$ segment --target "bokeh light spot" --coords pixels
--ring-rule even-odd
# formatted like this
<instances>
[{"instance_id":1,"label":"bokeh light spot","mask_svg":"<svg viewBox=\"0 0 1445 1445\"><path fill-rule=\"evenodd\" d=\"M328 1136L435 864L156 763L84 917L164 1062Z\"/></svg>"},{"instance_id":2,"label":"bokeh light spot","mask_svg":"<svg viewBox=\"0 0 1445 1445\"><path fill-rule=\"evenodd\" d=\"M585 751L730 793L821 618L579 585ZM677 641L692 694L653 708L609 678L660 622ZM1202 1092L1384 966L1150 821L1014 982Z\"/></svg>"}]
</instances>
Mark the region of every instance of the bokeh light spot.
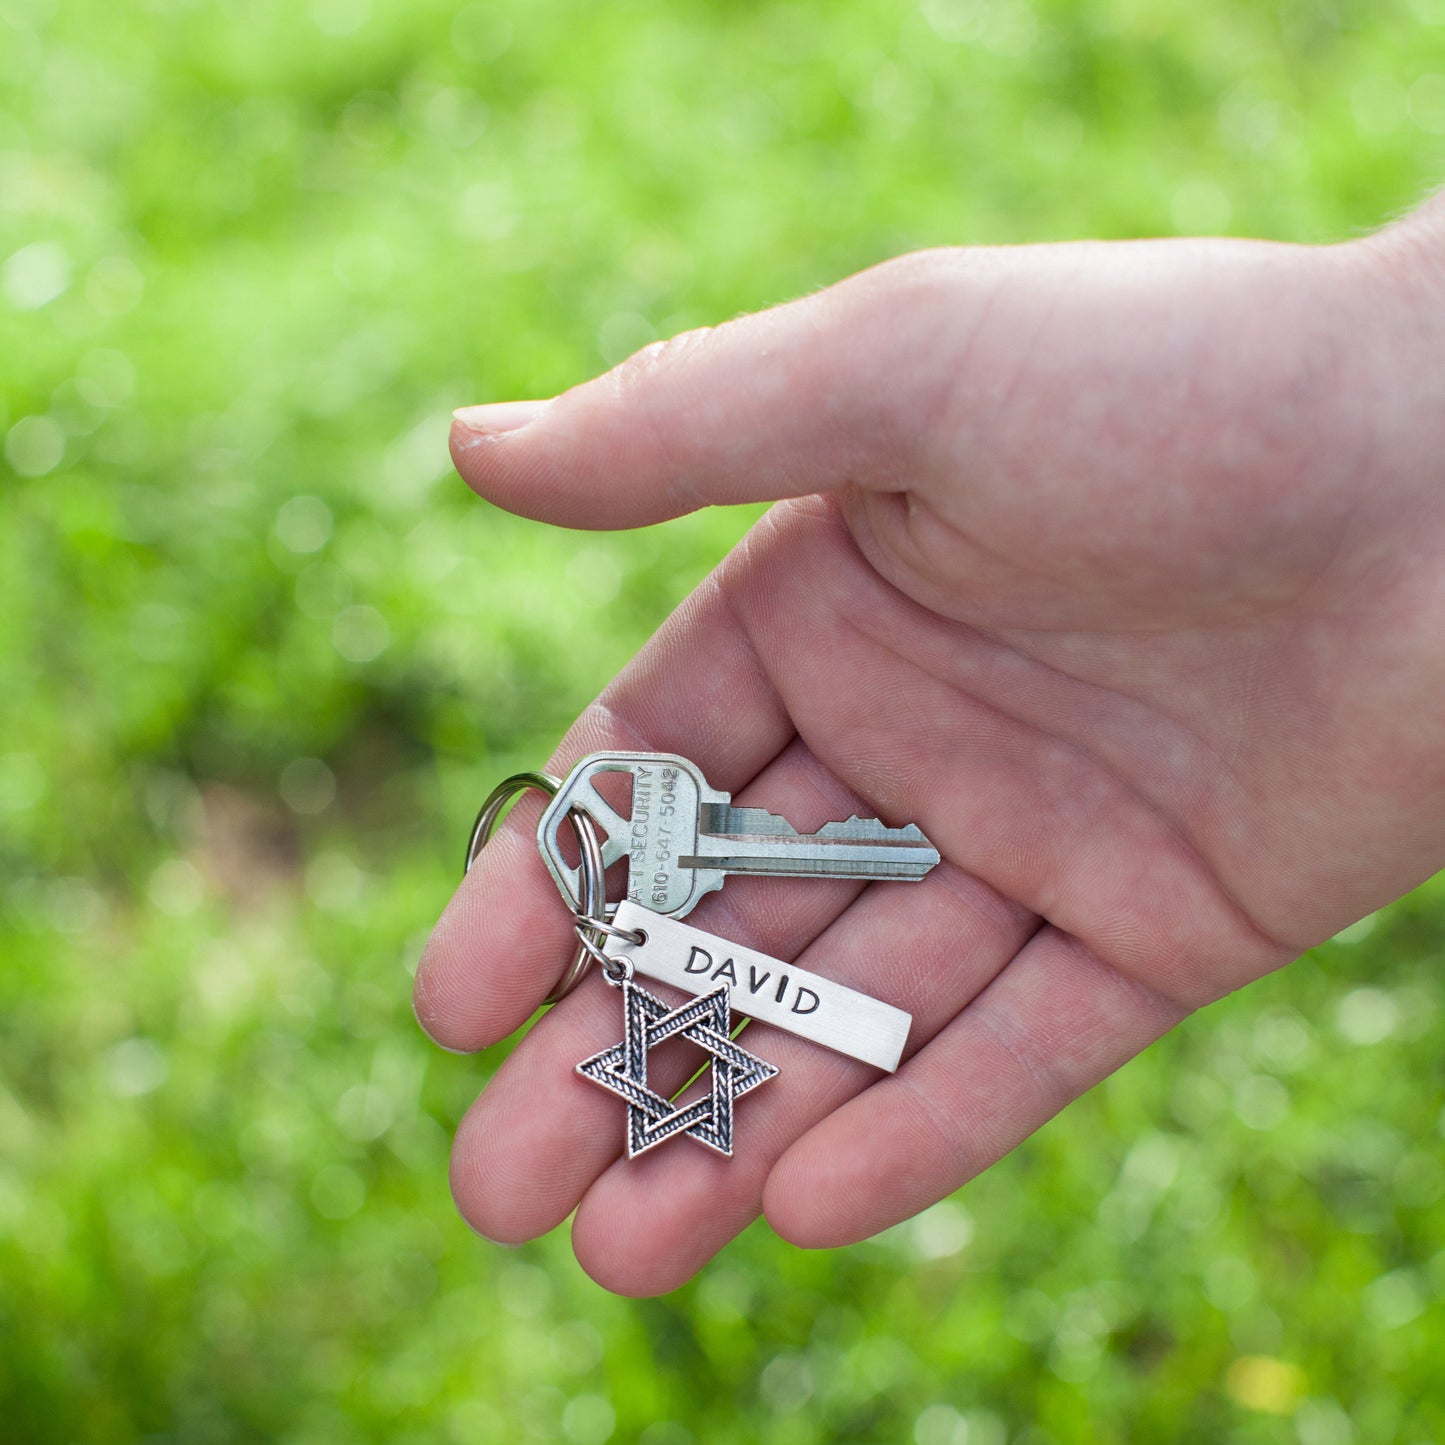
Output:
<instances>
[{"instance_id":1,"label":"bokeh light spot","mask_svg":"<svg viewBox=\"0 0 1445 1445\"><path fill-rule=\"evenodd\" d=\"M51 925L57 932L73 935L82 935L97 927L105 916L105 904L99 892L86 879L75 877L61 877L50 880L45 890L46 913Z\"/></svg>"},{"instance_id":2,"label":"bokeh light spot","mask_svg":"<svg viewBox=\"0 0 1445 1445\"><path fill-rule=\"evenodd\" d=\"M656 339L655 329L645 316L633 311L621 311L608 316L599 326L597 338L598 351L607 366L613 366L629 357Z\"/></svg>"},{"instance_id":3,"label":"bokeh light spot","mask_svg":"<svg viewBox=\"0 0 1445 1445\"><path fill-rule=\"evenodd\" d=\"M388 1095L381 1089L373 1085L355 1085L346 1091L338 1102L336 1110L336 1120L343 1133L355 1142L369 1142L378 1138L388 1130L394 1120L394 1108Z\"/></svg>"},{"instance_id":4,"label":"bokeh light spot","mask_svg":"<svg viewBox=\"0 0 1445 1445\"><path fill-rule=\"evenodd\" d=\"M351 908L360 899L365 875L352 858L340 851L328 850L317 855L309 864L306 871L306 893L317 906L327 911L339 913Z\"/></svg>"},{"instance_id":5,"label":"bokeh light spot","mask_svg":"<svg viewBox=\"0 0 1445 1445\"><path fill-rule=\"evenodd\" d=\"M65 249L55 242L37 241L17 250L0 267L0 292L15 310L31 311L41 308L64 293L70 285L71 264Z\"/></svg>"},{"instance_id":6,"label":"bokeh light spot","mask_svg":"<svg viewBox=\"0 0 1445 1445\"><path fill-rule=\"evenodd\" d=\"M376 609L365 605L353 605L342 610L335 619L332 632L334 648L345 660L355 663L365 663L375 660L389 645L391 635L387 622Z\"/></svg>"},{"instance_id":7,"label":"bokeh light spot","mask_svg":"<svg viewBox=\"0 0 1445 1445\"><path fill-rule=\"evenodd\" d=\"M1265 1413L1284 1415L1292 1413L1303 1400L1307 1384L1304 1372L1297 1366L1270 1356L1248 1355L1236 1359L1230 1365L1225 1378L1226 1393L1238 1404L1245 1408Z\"/></svg>"},{"instance_id":8,"label":"bokeh light spot","mask_svg":"<svg viewBox=\"0 0 1445 1445\"><path fill-rule=\"evenodd\" d=\"M457 200L456 225L459 234L470 239L489 242L503 239L516 229L518 222L517 202L512 184L506 177L500 179L476 181L462 190Z\"/></svg>"},{"instance_id":9,"label":"bokeh light spot","mask_svg":"<svg viewBox=\"0 0 1445 1445\"><path fill-rule=\"evenodd\" d=\"M64 457L66 444L65 433L58 423L48 416L35 415L21 418L8 432L5 445L5 456L13 470L21 476L35 477L46 475L57 467Z\"/></svg>"},{"instance_id":10,"label":"bokeh light spot","mask_svg":"<svg viewBox=\"0 0 1445 1445\"><path fill-rule=\"evenodd\" d=\"M1209 1259L1204 1270L1203 1287L1206 1299L1216 1308L1226 1313L1238 1311L1252 1304L1258 1296L1258 1283L1256 1273L1249 1263L1235 1255L1221 1254Z\"/></svg>"},{"instance_id":11,"label":"bokeh light spot","mask_svg":"<svg viewBox=\"0 0 1445 1445\"><path fill-rule=\"evenodd\" d=\"M94 348L83 355L78 362L75 375L76 389L84 400L97 407L112 409L122 405L130 400L135 390L136 378L135 368L124 353L110 348Z\"/></svg>"},{"instance_id":12,"label":"bokeh light spot","mask_svg":"<svg viewBox=\"0 0 1445 1445\"><path fill-rule=\"evenodd\" d=\"M134 309L144 293L145 281L143 274L132 260L122 254L100 258L88 273L85 284L85 297L92 310L104 317L118 317Z\"/></svg>"},{"instance_id":13,"label":"bokeh light spot","mask_svg":"<svg viewBox=\"0 0 1445 1445\"><path fill-rule=\"evenodd\" d=\"M915 1445L970 1445L970 1431L968 1422L960 1412L946 1404L939 1403L926 1406L915 1419L913 1436Z\"/></svg>"},{"instance_id":14,"label":"bokeh light spot","mask_svg":"<svg viewBox=\"0 0 1445 1445\"><path fill-rule=\"evenodd\" d=\"M1428 74L1416 80L1409 89L1407 102L1410 117L1421 130L1430 135L1445 135L1445 74Z\"/></svg>"},{"instance_id":15,"label":"bokeh light spot","mask_svg":"<svg viewBox=\"0 0 1445 1445\"><path fill-rule=\"evenodd\" d=\"M966 1248L974 1237L974 1220L963 1205L952 1199L945 1199L923 1211L908 1223L908 1234L912 1251L919 1259L934 1260L952 1257Z\"/></svg>"},{"instance_id":16,"label":"bokeh light spot","mask_svg":"<svg viewBox=\"0 0 1445 1445\"><path fill-rule=\"evenodd\" d=\"M332 535L333 517L331 510L320 498L308 495L299 495L291 498L278 509L275 524L275 531L278 538L287 549L298 554L314 553L324 546Z\"/></svg>"},{"instance_id":17,"label":"bokeh light spot","mask_svg":"<svg viewBox=\"0 0 1445 1445\"><path fill-rule=\"evenodd\" d=\"M1368 1046L1382 1042L1395 1034L1400 1022L1399 1008L1394 998L1383 990L1371 987L1352 990L1337 1005L1335 1022L1337 1031L1347 1042L1360 1046Z\"/></svg>"},{"instance_id":18,"label":"bokeh light spot","mask_svg":"<svg viewBox=\"0 0 1445 1445\"><path fill-rule=\"evenodd\" d=\"M172 917L185 917L194 914L200 907L204 899L205 889L204 882L196 866L183 858L171 858L160 863L152 872L147 888L147 895L151 903L161 912Z\"/></svg>"},{"instance_id":19,"label":"bokeh light spot","mask_svg":"<svg viewBox=\"0 0 1445 1445\"><path fill-rule=\"evenodd\" d=\"M497 1295L504 1309L510 1314L520 1319L534 1319L543 1314L550 1304L553 1292L552 1279L544 1270L521 1261L509 1263L497 1280Z\"/></svg>"},{"instance_id":20,"label":"bokeh light spot","mask_svg":"<svg viewBox=\"0 0 1445 1445\"><path fill-rule=\"evenodd\" d=\"M1406 97L1404 89L1394 76L1383 74L1370 74L1355 83L1350 92L1351 108L1359 131L1365 136L1382 137L1397 131L1406 121Z\"/></svg>"},{"instance_id":21,"label":"bokeh light spot","mask_svg":"<svg viewBox=\"0 0 1445 1445\"><path fill-rule=\"evenodd\" d=\"M1335 935L1332 941L1338 944L1353 945L1363 941L1373 933L1377 922L1377 915L1369 914L1348 926Z\"/></svg>"},{"instance_id":22,"label":"bokeh light spot","mask_svg":"<svg viewBox=\"0 0 1445 1445\"><path fill-rule=\"evenodd\" d=\"M1257 1018L1253 1032L1254 1051L1261 1061L1279 1070L1292 1071L1306 1062L1312 1050L1313 1034L1309 1025L1297 1010L1284 1006L1266 1010Z\"/></svg>"},{"instance_id":23,"label":"bokeh light spot","mask_svg":"<svg viewBox=\"0 0 1445 1445\"><path fill-rule=\"evenodd\" d=\"M1295 1418L1294 1424L1300 1445L1351 1445L1356 1438L1351 1419L1337 1400L1315 1397L1303 1401Z\"/></svg>"},{"instance_id":24,"label":"bokeh light spot","mask_svg":"<svg viewBox=\"0 0 1445 1445\"><path fill-rule=\"evenodd\" d=\"M603 1396L596 1394L581 1394L568 1401L562 1412L562 1431L573 1445L604 1445L613 1435L616 1423L616 1413L610 1402Z\"/></svg>"},{"instance_id":25,"label":"bokeh light spot","mask_svg":"<svg viewBox=\"0 0 1445 1445\"><path fill-rule=\"evenodd\" d=\"M325 36L340 37L355 33L363 27L371 15L371 0L312 0L310 11L314 23Z\"/></svg>"},{"instance_id":26,"label":"bokeh light spot","mask_svg":"<svg viewBox=\"0 0 1445 1445\"><path fill-rule=\"evenodd\" d=\"M1365 1289L1362 1296L1362 1304L1366 1316L1381 1329L1391 1330L1400 1328L1416 1320L1426 1309L1425 1291L1418 1275L1412 1269L1397 1269L1378 1278Z\"/></svg>"},{"instance_id":27,"label":"bokeh light spot","mask_svg":"<svg viewBox=\"0 0 1445 1445\"><path fill-rule=\"evenodd\" d=\"M326 810L336 798L336 779L331 769L320 759L308 757L295 758L283 768L279 781L279 789L282 799L292 811L302 815L316 815Z\"/></svg>"},{"instance_id":28,"label":"bokeh light spot","mask_svg":"<svg viewBox=\"0 0 1445 1445\"><path fill-rule=\"evenodd\" d=\"M512 24L504 14L500 14L494 4L473 3L460 9L453 18L451 33L453 46L462 59L473 64L486 64L500 58L511 46L513 38Z\"/></svg>"},{"instance_id":29,"label":"bokeh light spot","mask_svg":"<svg viewBox=\"0 0 1445 1445\"><path fill-rule=\"evenodd\" d=\"M1234 1106L1236 1115L1247 1128L1263 1132L1274 1129L1288 1117L1290 1110L1290 1096L1284 1085L1270 1075L1250 1075L1239 1081L1234 1088Z\"/></svg>"},{"instance_id":30,"label":"bokeh light spot","mask_svg":"<svg viewBox=\"0 0 1445 1445\"><path fill-rule=\"evenodd\" d=\"M604 1355L604 1345L601 1335L589 1322L580 1319L564 1321L551 1333L550 1350L553 1359L562 1369L572 1374L585 1374L600 1364Z\"/></svg>"},{"instance_id":31,"label":"bokeh light spot","mask_svg":"<svg viewBox=\"0 0 1445 1445\"><path fill-rule=\"evenodd\" d=\"M106 1073L111 1092L119 1097L127 1098L143 1096L156 1090L166 1081L169 1071L167 1060L160 1049L152 1040L141 1037L132 1037L117 1043L106 1054Z\"/></svg>"},{"instance_id":32,"label":"bokeh light spot","mask_svg":"<svg viewBox=\"0 0 1445 1445\"><path fill-rule=\"evenodd\" d=\"M775 1411L784 1414L800 1409L814 1396L816 1386L813 1373L807 1361L800 1355L789 1353L776 1356L763 1367L758 1380L759 1393Z\"/></svg>"}]
</instances>

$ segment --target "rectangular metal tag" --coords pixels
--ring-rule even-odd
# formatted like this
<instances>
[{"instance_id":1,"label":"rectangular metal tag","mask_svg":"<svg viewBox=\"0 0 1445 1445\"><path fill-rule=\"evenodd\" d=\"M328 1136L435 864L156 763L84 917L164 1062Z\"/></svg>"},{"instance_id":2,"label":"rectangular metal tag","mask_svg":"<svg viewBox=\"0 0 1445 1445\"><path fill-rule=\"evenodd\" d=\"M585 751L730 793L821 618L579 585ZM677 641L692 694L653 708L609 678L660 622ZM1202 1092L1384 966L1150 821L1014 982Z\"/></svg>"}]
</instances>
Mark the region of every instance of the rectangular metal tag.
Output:
<instances>
[{"instance_id":1,"label":"rectangular metal tag","mask_svg":"<svg viewBox=\"0 0 1445 1445\"><path fill-rule=\"evenodd\" d=\"M890 1072L896 1071L911 1023L911 1014L807 970L735 944L625 900L618 907L614 921L619 928L645 933L647 942L635 945L615 936L606 938L605 952L630 961L637 973L695 995L727 983L733 1011L790 1032Z\"/></svg>"}]
</instances>

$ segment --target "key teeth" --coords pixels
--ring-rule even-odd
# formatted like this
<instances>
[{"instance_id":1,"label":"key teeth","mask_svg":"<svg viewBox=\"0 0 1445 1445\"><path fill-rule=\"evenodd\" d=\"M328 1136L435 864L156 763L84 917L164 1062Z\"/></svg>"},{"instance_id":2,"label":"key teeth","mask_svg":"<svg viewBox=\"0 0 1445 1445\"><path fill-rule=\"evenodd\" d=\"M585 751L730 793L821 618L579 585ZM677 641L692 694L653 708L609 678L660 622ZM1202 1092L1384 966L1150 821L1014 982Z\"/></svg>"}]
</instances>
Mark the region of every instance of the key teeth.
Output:
<instances>
[{"instance_id":1,"label":"key teeth","mask_svg":"<svg viewBox=\"0 0 1445 1445\"><path fill-rule=\"evenodd\" d=\"M731 836L747 836L788 838L799 836L796 829L784 818L763 808L712 804L702 820L705 826L701 830L704 834Z\"/></svg>"},{"instance_id":2,"label":"key teeth","mask_svg":"<svg viewBox=\"0 0 1445 1445\"><path fill-rule=\"evenodd\" d=\"M924 843L929 842L916 824L911 823L899 828L889 828L876 817L865 819L855 815L844 821L827 823L820 828L815 836L822 838L873 838Z\"/></svg>"}]
</instances>

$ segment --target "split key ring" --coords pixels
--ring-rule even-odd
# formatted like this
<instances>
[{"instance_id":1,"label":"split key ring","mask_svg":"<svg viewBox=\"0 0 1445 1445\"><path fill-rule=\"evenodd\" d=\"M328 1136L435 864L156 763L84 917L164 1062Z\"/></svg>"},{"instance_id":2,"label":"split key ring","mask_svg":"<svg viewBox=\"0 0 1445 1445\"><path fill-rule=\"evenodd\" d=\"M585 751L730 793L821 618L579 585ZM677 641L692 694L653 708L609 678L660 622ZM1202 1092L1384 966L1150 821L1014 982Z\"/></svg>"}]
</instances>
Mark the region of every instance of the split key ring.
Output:
<instances>
[{"instance_id":1,"label":"split key ring","mask_svg":"<svg viewBox=\"0 0 1445 1445\"><path fill-rule=\"evenodd\" d=\"M605 873L602 848L593 819L575 807L567 813L579 844L581 866L579 872L580 898L573 895L570 887L557 880L577 921L579 945L570 964L544 1003L553 1004L565 997L580 982L594 958L605 957L602 950L606 934L615 931L606 918ZM561 787L561 780L543 771L521 772L505 779L490 793L480 809L471 832L464 865L464 877L492 835L510 800L533 788L552 798Z\"/></svg>"}]
</instances>

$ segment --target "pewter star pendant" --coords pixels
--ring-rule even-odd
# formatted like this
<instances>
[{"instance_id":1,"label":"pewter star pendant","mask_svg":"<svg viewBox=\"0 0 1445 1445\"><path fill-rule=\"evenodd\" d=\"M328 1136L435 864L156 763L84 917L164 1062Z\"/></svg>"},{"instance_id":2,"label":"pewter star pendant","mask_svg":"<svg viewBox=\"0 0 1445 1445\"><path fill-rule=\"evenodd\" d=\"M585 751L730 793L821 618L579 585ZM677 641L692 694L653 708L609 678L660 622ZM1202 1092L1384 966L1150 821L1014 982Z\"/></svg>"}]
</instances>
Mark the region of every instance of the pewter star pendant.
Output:
<instances>
[{"instance_id":1,"label":"pewter star pendant","mask_svg":"<svg viewBox=\"0 0 1445 1445\"><path fill-rule=\"evenodd\" d=\"M682 1132L730 1158L733 1140L733 1101L779 1073L774 1066L740 1048L730 1038L729 988L725 985L673 1009L629 979L622 983L625 1017L623 1042L577 1064L578 1073L625 1099L628 1104L627 1154L630 1159ZM648 1088L647 1065L650 1049L676 1035L692 1041L711 1055L709 1094L687 1104L677 1105Z\"/></svg>"}]
</instances>

